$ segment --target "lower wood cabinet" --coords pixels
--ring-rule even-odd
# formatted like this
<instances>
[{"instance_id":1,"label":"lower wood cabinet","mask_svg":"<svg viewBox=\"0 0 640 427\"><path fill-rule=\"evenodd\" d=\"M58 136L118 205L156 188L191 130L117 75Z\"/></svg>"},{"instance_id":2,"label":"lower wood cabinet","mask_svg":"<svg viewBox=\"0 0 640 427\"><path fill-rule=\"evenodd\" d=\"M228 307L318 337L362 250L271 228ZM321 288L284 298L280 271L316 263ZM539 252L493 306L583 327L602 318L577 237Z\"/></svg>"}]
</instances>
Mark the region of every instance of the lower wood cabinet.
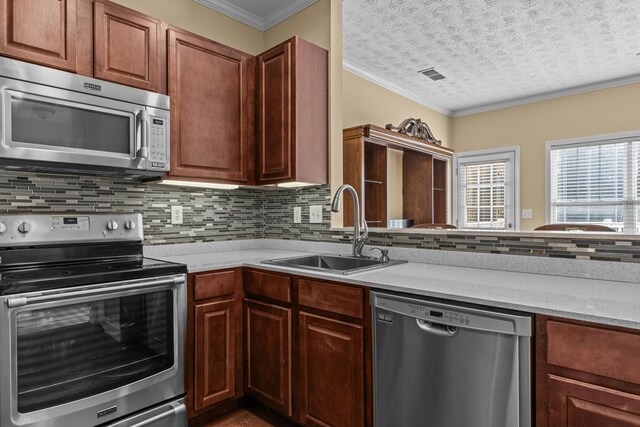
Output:
<instances>
[{"instance_id":1,"label":"lower wood cabinet","mask_svg":"<svg viewBox=\"0 0 640 427\"><path fill-rule=\"evenodd\" d=\"M364 326L345 322L300 311L299 318L299 356L298 379L299 422L305 425L316 426L331 426L352 427L364 425Z\"/></svg>"},{"instance_id":2,"label":"lower wood cabinet","mask_svg":"<svg viewBox=\"0 0 640 427\"><path fill-rule=\"evenodd\" d=\"M235 354L236 348L234 340L235 324L234 308L235 302L231 300L195 305L195 366L194 387L195 393L194 406L197 411L209 406L235 396Z\"/></svg>"},{"instance_id":3,"label":"lower wood cabinet","mask_svg":"<svg viewBox=\"0 0 640 427\"><path fill-rule=\"evenodd\" d=\"M291 310L271 304L262 303L257 301L246 300L246 352L247 374L247 389L248 393L279 413L288 416L292 416L291 375Z\"/></svg>"},{"instance_id":4,"label":"lower wood cabinet","mask_svg":"<svg viewBox=\"0 0 640 427\"><path fill-rule=\"evenodd\" d=\"M185 354L186 364L186 380L188 415L193 417L214 409L217 405L240 397L244 394L243 383L242 287L242 269L229 269L220 271L193 274L189 275L188 298L188 314L186 348Z\"/></svg>"},{"instance_id":5,"label":"lower wood cabinet","mask_svg":"<svg viewBox=\"0 0 640 427\"><path fill-rule=\"evenodd\" d=\"M262 270L237 268L198 273L189 275L189 299L186 359L188 415L192 423L200 423L210 416L226 409L246 394L277 412L305 426L340 427L372 426L371 311L368 303L369 293L366 288Z\"/></svg>"},{"instance_id":6,"label":"lower wood cabinet","mask_svg":"<svg viewBox=\"0 0 640 427\"><path fill-rule=\"evenodd\" d=\"M616 390L553 375L549 375L549 425L556 427L564 426L571 427L587 426L592 427L640 427L640 396Z\"/></svg>"},{"instance_id":7,"label":"lower wood cabinet","mask_svg":"<svg viewBox=\"0 0 640 427\"><path fill-rule=\"evenodd\" d=\"M640 427L640 375L638 368L640 361L640 335L638 331L544 316L536 316L536 427Z\"/></svg>"}]
</instances>

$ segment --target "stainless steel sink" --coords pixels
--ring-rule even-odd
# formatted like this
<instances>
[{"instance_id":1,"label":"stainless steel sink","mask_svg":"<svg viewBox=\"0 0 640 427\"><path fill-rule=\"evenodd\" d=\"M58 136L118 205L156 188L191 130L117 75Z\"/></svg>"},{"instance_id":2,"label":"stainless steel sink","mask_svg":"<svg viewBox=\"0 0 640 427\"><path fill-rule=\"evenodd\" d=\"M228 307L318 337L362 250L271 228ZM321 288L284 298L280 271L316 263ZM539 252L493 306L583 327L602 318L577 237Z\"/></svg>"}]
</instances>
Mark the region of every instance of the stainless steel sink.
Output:
<instances>
[{"instance_id":1,"label":"stainless steel sink","mask_svg":"<svg viewBox=\"0 0 640 427\"><path fill-rule=\"evenodd\" d=\"M348 274L400 264L408 262L401 260L382 261L378 259L366 257L360 257L333 255L310 255L304 256L288 258L283 258L263 261L261 263L285 266L295 268L339 274Z\"/></svg>"}]
</instances>

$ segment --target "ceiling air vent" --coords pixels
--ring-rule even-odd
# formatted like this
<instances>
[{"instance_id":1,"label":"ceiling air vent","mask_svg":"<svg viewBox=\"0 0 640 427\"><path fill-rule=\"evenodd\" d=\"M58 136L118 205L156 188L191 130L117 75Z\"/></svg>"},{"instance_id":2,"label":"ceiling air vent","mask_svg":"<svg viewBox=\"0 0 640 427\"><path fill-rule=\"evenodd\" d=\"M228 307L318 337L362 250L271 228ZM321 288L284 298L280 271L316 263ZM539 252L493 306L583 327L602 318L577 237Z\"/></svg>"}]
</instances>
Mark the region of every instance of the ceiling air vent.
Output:
<instances>
[{"instance_id":1,"label":"ceiling air vent","mask_svg":"<svg viewBox=\"0 0 640 427\"><path fill-rule=\"evenodd\" d=\"M445 77L434 69L434 67L433 67L419 71L418 72L428 77L434 81L436 81L444 79Z\"/></svg>"}]
</instances>

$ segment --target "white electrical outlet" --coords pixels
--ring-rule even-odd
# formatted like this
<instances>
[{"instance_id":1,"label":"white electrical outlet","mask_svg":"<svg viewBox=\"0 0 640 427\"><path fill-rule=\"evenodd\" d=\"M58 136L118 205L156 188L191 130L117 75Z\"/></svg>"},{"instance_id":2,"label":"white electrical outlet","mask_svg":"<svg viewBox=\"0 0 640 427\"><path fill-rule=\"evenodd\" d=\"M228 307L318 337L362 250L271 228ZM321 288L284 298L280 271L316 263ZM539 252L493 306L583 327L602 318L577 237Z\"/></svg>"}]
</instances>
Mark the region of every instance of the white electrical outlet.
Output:
<instances>
[{"instance_id":1,"label":"white electrical outlet","mask_svg":"<svg viewBox=\"0 0 640 427\"><path fill-rule=\"evenodd\" d=\"M322 223L322 206L320 205L313 205L315 206L310 206L310 215L309 222L312 223Z\"/></svg>"},{"instance_id":2,"label":"white electrical outlet","mask_svg":"<svg viewBox=\"0 0 640 427\"><path fill-rule=\"evenodd\" d=\"M531 219L533 218L533 214L532 209L522 209L522 216L521 214L522 219Z\"/></svg>"},{"instance_id":3,"label":"white electrical outlet","mask_svg":"<svg viewBox=\"0 0 640 427\"><path fill-rule=\"evenodd\" d=\"M177 225L182 224L183 224L183 207L181 206L171 206L171 224Z\"/></svg>"},{"instance_id":4,"label":"white electrical outlet","mask_svg":"<svg viewBox=\"0 0 640 427\"><path fill-rule=\"evenodd\" d=\"M293 214L293 222L297 224L299 224L302 222L301 213L301 207L294 207Z\"/></svg>"}]
</instances>

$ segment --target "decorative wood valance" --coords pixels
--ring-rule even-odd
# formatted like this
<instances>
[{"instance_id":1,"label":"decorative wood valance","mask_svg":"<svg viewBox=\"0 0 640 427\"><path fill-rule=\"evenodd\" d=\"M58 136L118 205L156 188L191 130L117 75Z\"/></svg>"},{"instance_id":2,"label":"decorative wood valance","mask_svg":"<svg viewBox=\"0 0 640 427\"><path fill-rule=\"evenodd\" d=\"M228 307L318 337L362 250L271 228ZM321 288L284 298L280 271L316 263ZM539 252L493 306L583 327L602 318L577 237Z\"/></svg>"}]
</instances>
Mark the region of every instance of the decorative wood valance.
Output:
<instances>
[{"instance_id":1,"label":"decorative wood valance","mask_svg":"<svg viewBox=\"0 0 640 427\"><path fill-rule=\"evenodd\" d=\"M386 125L386 129L397 132L434 144L442 145L442 141L436 139L432 132L427 124L421 121L421 119L409 118L401 123L398 127L394 127L391 123Z\"/></svg>"}]
</instances>

